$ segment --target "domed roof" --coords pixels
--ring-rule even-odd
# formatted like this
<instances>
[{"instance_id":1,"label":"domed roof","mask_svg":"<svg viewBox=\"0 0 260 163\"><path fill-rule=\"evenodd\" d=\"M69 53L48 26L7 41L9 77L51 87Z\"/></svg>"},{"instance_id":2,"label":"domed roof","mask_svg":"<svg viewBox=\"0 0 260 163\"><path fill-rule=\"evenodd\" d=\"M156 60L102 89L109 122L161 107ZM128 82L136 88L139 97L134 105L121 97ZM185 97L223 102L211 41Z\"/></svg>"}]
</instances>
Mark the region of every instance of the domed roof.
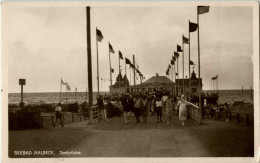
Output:
<instances>
[{"instance_id":1,"label":"domed roof","mask_svg":"<svg viewBox=\"0 0 260 163\"><path fill-rule=\"evenodd\" d=\"M150 78L143 83L144 84L159 83L173 84L173 83L170 79L165 76L154 76Z\"/></svg>"}]
</instances>

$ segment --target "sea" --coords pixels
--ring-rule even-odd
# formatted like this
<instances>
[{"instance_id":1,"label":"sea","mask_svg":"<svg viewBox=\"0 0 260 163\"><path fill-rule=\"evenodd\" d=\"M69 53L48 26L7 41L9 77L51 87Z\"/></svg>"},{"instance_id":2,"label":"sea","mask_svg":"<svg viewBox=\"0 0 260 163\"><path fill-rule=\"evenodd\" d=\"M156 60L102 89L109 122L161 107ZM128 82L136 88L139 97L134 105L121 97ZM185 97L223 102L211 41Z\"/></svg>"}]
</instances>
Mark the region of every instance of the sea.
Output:
<instances>
[{"instance_id":1,"label":"sea","mask_svg":"<svg viewBox=\"0 0 260 163\"><path fill-rule=\"evenodd\" d=\"M252 90L243 90L243 94L241 90L218 90L219 96L218 104L223 104L226 102L229 104L233 104L234 101L243 101L249 103L253 103L252 96ZM45 92L43 93L24 93L23 98L24 103L27 104L33 104L52 103L58 103L60 100L60 93L58 92ZM66 102L71 103L76 102L81 103L87 101L88 101L88 94L85 93L87 92L77 92L75 97L75 92L67 92L67 96L65 92L64 91L61 95L62 102ZM21 100L21 94L19 93L9 93L8 96L8 103L11 104L19 104ZM95 105L97 96L97 92L93 92L93 102ZM206 90L203 92L207 93L216 92L214 91ZM104 95L108 95L108 92L101 92L100 94Z\"/></svg>"}]
</instances>

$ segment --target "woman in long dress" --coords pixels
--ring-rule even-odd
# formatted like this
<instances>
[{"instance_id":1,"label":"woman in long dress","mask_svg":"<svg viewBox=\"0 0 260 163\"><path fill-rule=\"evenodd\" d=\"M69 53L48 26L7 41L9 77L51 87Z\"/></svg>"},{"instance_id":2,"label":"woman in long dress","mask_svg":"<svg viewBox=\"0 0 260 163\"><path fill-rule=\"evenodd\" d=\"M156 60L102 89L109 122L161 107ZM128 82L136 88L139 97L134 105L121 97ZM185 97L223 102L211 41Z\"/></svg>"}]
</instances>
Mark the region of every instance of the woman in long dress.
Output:
<instances>
[{"instance_id":1,"label":"woman in long dress","mask_svg":"<svg viewBox=\"0 0 260 163\"><path fill-rule=\"evenodd\" d=\"M171 94L168 99L166 101L166 111L167 125L171 123L171 119L173 115L173 109L175 105L175 102L174 104Z\"/></svg>"},{"instance_id":2,"label":"woman in long dress","mask_svg":"<svg viewBox=\"0 0 260 163\"><path fill-rule=\"evenodd\" d=\"M179 101L177 105L179 108L179 120L182 121L182 126L183 126L186 124L184 123L187 118L188 113L187 108L187 107L185 106L190 105L196 108L200 108L199 107L185 100L185 99L184 95L182 95L180 100Z\"/></svg>"}]
</instances>

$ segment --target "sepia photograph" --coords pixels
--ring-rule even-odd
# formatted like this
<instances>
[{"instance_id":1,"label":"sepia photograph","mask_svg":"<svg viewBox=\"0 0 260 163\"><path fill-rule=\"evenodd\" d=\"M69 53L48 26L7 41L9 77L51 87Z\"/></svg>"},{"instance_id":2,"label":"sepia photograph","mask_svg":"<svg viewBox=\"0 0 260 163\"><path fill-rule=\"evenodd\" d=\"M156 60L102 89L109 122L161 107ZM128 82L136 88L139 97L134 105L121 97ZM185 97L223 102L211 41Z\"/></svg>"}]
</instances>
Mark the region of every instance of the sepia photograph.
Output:
<instances>
[{"instance_id":1,"label":"sepia photograph","mask_svg":"<svg viewBox=\"0 0 260 163\"><path fill-rule=\"evenodd\" d=\"M114 158L121 159L126 158L146 162L151 161L164 162L182 159L204 161L203 159L234 162L258 162L259 154L259 4L254 2L142 2L55 2L3 2L1 11L2 51L1 71L2 77L1 96L2 118L2 154L4 162L28 161L32 159L45 162L45 158L62 161L70 158L93 162L98 161L113 162Z\"/></svg>"}]
</instances>

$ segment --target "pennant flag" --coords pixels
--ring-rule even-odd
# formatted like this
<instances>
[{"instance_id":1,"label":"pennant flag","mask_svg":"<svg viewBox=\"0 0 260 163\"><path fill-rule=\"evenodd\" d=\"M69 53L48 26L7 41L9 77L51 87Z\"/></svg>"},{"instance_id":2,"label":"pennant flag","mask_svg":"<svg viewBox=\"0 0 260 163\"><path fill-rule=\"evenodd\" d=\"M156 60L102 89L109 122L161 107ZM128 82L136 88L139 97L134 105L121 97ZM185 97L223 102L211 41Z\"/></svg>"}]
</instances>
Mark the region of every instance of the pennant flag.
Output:
<instances>
[{"instance_id":1,"label":"pennant flag","mask_svg":"<svg viewBox=\"0 0 260 163\"><path fill-rule=\"evenodd\" d=\"M103 38L102 32L98 29L96 27L96 37L97 41L101 42Z\"/></svg>"},{"instance_id":2,"label":"pennant flag","mask_svg":"<svg viewBox=\"0 0 260 163\"><path fill-rule=\"evenodd\" d=\"M125 62L126 64L130 64L131 66L131 61L127 58L125 56Z\"/></svg>"},{"instance_id":3,"label":"pennant flag","mask_svg":"<svg viewBox=\"0 0 260 163\"><path fill-rule=\"evenodd\" d=\"M173 57L172 55L172 59L175 63L176 59L174 56Z\"/></svg>"},{"instance_id":4,"label":"pennant flag","mask_svg":"<svg viewBox=\"0 0 260 163\"><path fill-rule=\"evenodd\" d=\"M169 75L169 69L167 69L166 74L167 75Z\"/></svg>"},{"instance_id":5,"label":"pennant flag","mask_svg":"<svg viewBox=\"0 0 260 163\"><path fill-rule=\"evenodd\" d=\"M111 44L109 42L109 52L114 53L115 53Z\"/></svg>"},{"instance_id":6,"label":"pennant flag","mask_svg":"<svg viewBox=\"0 0 260 163\"><path fill-rule=\"evenodd\" d=\"M176 58L180 57L179 56L178 52L174 52L174 57Z\"/></svg>"},{"instance_id":7,"label":"pennant flag","mask_svg":"<svg viewBox=\"0 0 260 163\"><path fill-rule=\"evenodd\" d=\"M198 26L196 23L189 22L189 32L195 32L197 30Z\"/></svg>"},{"instance_id":8,"label":"pennant flag","mask_svg":"<svg viewBox=\"0 0 260 163\"><path fill-rule=\"evenodd\" d=\"M111 72L114 73L114 69L112 68L111 67Z\"/></svg>"},{"instance_id":9,"label":"pennant flag","mask_svg":"<svg viewBox=\"0 0 260 163\"><path fill-rule=\"evenodd\" d=\"M212 77L212 80L214 80L218 79L218 75L214 76L216 77Z\"/></svg>"},{"instance_id":10,"label":"pennant flag","mask_svg":"<svg viewBox=\"0 0 260 163\"><path fill-rule=\"evenodd\" d=\"M66 85L65 81L64 83L61 77L61 84Z\"/></svg>"},{"instance_id":11,"label":"pennant flag","mask_svg":"<svg viewBox=\"0 0 260 163\"><path fill-rule=\"evenodd\" d=\"M119 52L119 58L123 60L123 56L120 50Z\"/></svg>"},{"instance_id":12,"label":"pennant flag","mask_svg":"<svg viewBox=\"0 0 260 163\"><path fill-rule=\"evenodd\" d=\"M71 89L68 83L66 85L66 89L69 91L71 91Z\"/></svg>"},{"instance_id":13,"label":"pennant flag","mask_svg":"<svg viewBox=\"0 0 260 163\"><path fill-rule=\"evenodd\" d=\"M177 52L183 52L181 48L182 47L177 44Z\"/></svg>"},{"instance_id":14,"label":"pennant flag","mask_svg":"<svg viewBox=\"0 0 260 163\"><path fill-rule=\"evenodd\" d=\"M178 76L178 73L176 73L176 76Z\"/></svg>"},{"instance_id":15,"label":"pennant flag","mask_svg":"<svg viewBox=\"0 0 260 163\"><path fill-rule=\"evenodd\" d=\"M209 7L211 6L198 6L198 14L202 14L210 12L209 11Z\"/></svg>"},{"instance_id":16,"label":"pennant flag","mask_svg":"<svg viewBox=\"0 0 260 163\"><path fill-rule=\"evenodd\" d=\"M132 64L130 64L130 67L134 69L135 69L135 66Z\"/></svg>"},{"instance_id":17,"label":"pennant flag","mask_svg":"<svg viewBox=\"0 0 260 163\"><path fill-rule=\"evenodd\" d=\"M171 65L174 65L174 61L172 59L171 61Z\"/></svg>"},{"instance_id":18,"label":"pennant flag","mask_svg":"<svg viewBox=\"0 0 260 163\"><path fill-rule=\"evenodd\" d=\"M190 61L190 65L194 65L193 61Z\"/></svg>"},{"instance_id":19,"label":"pennant flag","mask_svg":"<svg viewBox=\"0 0 260 163\"><path fill-rule=\"evenodd\" d=\"M185 44L189 44L189 39L184 36L183 37L183 43Z\"/></svg>"}]
</instances>

